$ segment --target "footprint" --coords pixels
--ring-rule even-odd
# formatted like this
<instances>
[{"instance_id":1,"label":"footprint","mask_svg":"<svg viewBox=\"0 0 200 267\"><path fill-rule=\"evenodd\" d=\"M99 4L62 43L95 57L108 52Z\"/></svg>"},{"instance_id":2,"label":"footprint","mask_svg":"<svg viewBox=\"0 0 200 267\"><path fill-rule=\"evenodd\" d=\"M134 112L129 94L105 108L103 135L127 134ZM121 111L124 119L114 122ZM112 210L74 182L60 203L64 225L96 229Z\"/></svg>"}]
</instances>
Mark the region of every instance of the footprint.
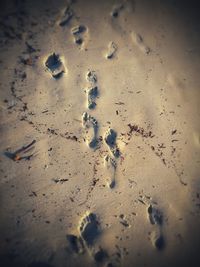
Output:
<instances>
[{"instance_id":1,"label":"footprint","mask_svg":"<svg viewBox=\"0 0 200 267\"><path fill-rule=\"evenodd\" d=\"M66 234L67 243L68 241L68 246L71 251L76 253L77 254L82 254L84 252L84 248L82 239L74 235L70 234L68 234L67 236Z\"/></svg>"},{"instance_id":2,"label":"footprint","mask_svg":"<svg viewBox=\"0 0 200 267\"><path fill-rule=\"evenodd\" d=\"M152 244L156 249L161 250L163 249L165 244L163 236L161 232L162 231L153 231L151 234L151 240Z\"/></svg>"},{"instance_id":3,"label":"footprint","mask_svg":"<svg viewBox=\"0 0 200 267\"><path fill-rule=\"evenodd\" d=\"M87 107L90 109L94 109L96 105L96 104L95 100L98 95L98 87L96 86L97 80L97 76L94 71L88 71L86 75L86 79L90 84L90 85L85 91L87 95Z\"/></svg>"},{"instance_id":4,"label":"footprint","mask_svg":"<svg viewBox=\"0 0 200 267\"><path fill-rule=\"evenodd\" d=\"M104 262L104 261L108 256L105 250L103 249L99 246L95 244L95 242L98 237L100 233L99 224L97 220L96 216L94 213L88 212L90 213L86 213L86 214L81 220L78 228L80 236L91 257L96 261L94 262L100 263Z\"/></svg>"},{"instance_id":5,"label":"footprint","mask_svg":"<svg viewBox=\"0 0 200 267\"><path fill-rule=\"evenodd\" d=\"M91 148L95 148L98 142L97 139L98 124L96 119L88 114L87 112L84 112L82 116L82 124L85 129L86 129L86 141L89 147Z\"/></svg>"},{"instance_id":6,"label":"footprint","mask_svg":"<svg viewBox=\"0 0 200 267\"><path fill-rule=\"evenodd\" d=\"M95 214L90 212L87 212L84 217L80 220L78 228L79 235L77 236L71 234L67 234L66 237L68 244L68 249L72 252L79 254L85 253L86 250L89 254L97 264L105 262L105 261L108 257L108 255L106 251L96 244L95 244L100 233L100 230L99 223Z\"/></svg>"},{"instance_id":7,"label":"footprint","mask_svg":"<svg viewBox=\"0 0 200 267\"><path fill-rule=\"evenodd\" d=\"M86 75L86 79L89 83L93 85L97 83L97 74L96 76L95 71L88 71Z\"/></svg>"},{"instance_id":8,"label":"footprint","mask_svg":"<svg viewBox=\"0 0 200 267\"><path fill-rule=\"evenodd\" d=\"M59 24L60 26L64 26L68 24L68 23L72 18L74 14L74 13L70 6L67 6L62 15L61 19L59 20Z\"/></svg>"},{"instance_id":9,"label":"footprint","mask_svg":"<svg viewBox=\"0 0 200 267\"><path fill-rule=\"evenodd\" d=\"M65 68L61 60L59 55L54 53L50 55L49 56L46 61L45 64L46 67L51 74L53 78L56 78L54 79L60 78L65 71Z\"/></svg>"},{"instance_id":10,"label":"footprint","mask_svg":"<svg viewBox=\"0 0 200 267\"><path fill-rule=\"evenodd\" d=\"M119 16L120 12L120 11L124 9L124 5L123 4L120 4L113 6L111 13L110 13L113 18L117 18Z\"/></svg>"},{"instance_id":11,"label":"footprint","mask_svg":"<svg viewBox=\"0 0 200 267\"><path fill-rule=\"evenodd\" d=\"M135 45L145 54L149 54L150 52L150 48L147 46L145 44L142 37L141 36L141 35L134 32L132 32L131 35L131 37Z\"/></svg>"},{"instance_id":12,"label":"footprint","mask_svg":"<svg viewBox=\"0 0 200 267\"><path fill-rule=\"evenodd\" d=\"M78 45L82 45L84 40L84 34L86 31L87 30L86 26L82 25L80 25L73 27L71 30L71 32L74 37L74 43L76 43Z\"/></svg>"},{"instance_id":13,"label":"footprint","mask_svg":"<svg viewBox=\"0 0 200 267\"><path fill-rule=\"evenodd\" d=\"M106 155L104 159L104 165L106 168L109 174L107 180L106 178L108 187L113 188L115 185L115 177L116 167L117 165L115 160L108 155Z\"/></svg>"},{"instance_id":14,"label":"footprint","mask_svg":"<svg viewBox=\"0 0 200 267\"><path fill-rule=\"evenodd\" d=\"M88 213L81 219L80 223L79 228L78 228L80 236L82 239L85 245L89 248L92 246L93 246L94 242L98 236L99 234L99 230L98 223L96 217L96 215L92 213Z\"/></svg>"},{"instance_id":15,"label":"footprint","mask_svg":"<svg viewBox=\"0 0 200 267\"><path fill-rule=\"evenodd\" d=\"M163 225L162 224L163 220L163 216L161 211L154 207L151 206L153 205L150 205L147 210L149 216L149 220L151 224Z\"/></svg>"},{"instance_id":16,"label":"footprint","mask_svg":"<svg viewBox=\"0 0 200 267\"><path fill-rule=\"evenodd\" d=\"M77 35L82 33L86 31L86 27L83 25L79 25L77 26L76 26L72 28L71 27L71 32L73 35Z\"/></svg>"},{"instance_id":17,"label":"footprint","mask_svg":"<svg viewBox=\"0 0 200 267\"><path fill-rule=\"evenodd\" d=\"M119 157L120 153L120 152L116 144L116 140L117 134L114 130L109 128L105 134L104 139L105 143L107 144L110 150L110 151L114 157L117 157L115 158Z\"/></svg>"},{"instance_id":18,"label":"footprint","mask_svg":"<svg viewBox=\"0 0 200 267\"><path fill-rule=\"evenodd\" d=\"M128 227L130 227L130 225L126 219L124 215L125 214L122 214L118 217L120 218L120 222L123 226Z\"/></svg>"},{"instance_id":19,"label":"footprint","mask_svg":"<svg viewBox=\"0 0 200 267\"><path fill-rule=\"evenodd\" d=\"M107 52L105 56L108 60L109 59L113 58L117 50L117 46L113 41L108 44L108 48Z\"/></svg>"},{"instance_id":20,"label":"footprint","mask_svg":"<svg viewBox=\"0 0 200 267\"><path fill-rule=\"evenodd\" d=\"M98 95L98 87L96 86L92 87L90 87L85 90L85 91L87 95L87 105L88 109L94 109L96 105L96 104L95 100Z\"/></svg>"},{"instance_id":21,"label":"footprint","mask_svg":"<svg viewBox=\"0 0 200 267\"><path fill-rule=\"evenodd\" d=\"M147 209L149 220L151 224L157 226L151 234L151 242L154 247L159 250L161 250L163 249L165 245L165 241L163 236L162 233L163 216L162 212L158 209L154 207L150 204L148 208Z\"/></svg>"}]
</instances>

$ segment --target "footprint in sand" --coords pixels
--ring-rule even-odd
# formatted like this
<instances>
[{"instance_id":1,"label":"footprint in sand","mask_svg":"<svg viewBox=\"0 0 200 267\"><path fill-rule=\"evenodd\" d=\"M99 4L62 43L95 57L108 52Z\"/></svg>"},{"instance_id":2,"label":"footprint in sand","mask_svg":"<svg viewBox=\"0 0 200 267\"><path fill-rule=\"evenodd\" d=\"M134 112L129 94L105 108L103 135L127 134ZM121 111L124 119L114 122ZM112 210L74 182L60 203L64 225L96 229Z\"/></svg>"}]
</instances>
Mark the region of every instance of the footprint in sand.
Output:
<instances>
[{"instance_id":1,"label":"footprint in sand","mask_svg":"<svg viewBox=\"0 0 200 267\"><path fill-rule=\"evenodd\" d=\"M88 114L87 112L84 112L82 116L82 124L85 129L85 138L87 143L90 148L94 148L96 147L98 142L97 139L98 124L96 119Z\"/></svg>"},{"instance_id":2,"label":"footprint in sand","mask_svg":"<svg viewBox=\"0 0 200 267\"><path fill-rule=\"evenodd\" d=\"M116 53L117 49L117 46L113 41L108 44L108 49L105 55L106 58L108 59L112 59Z\"/></svg>"},{"instance_id":3,"label":"footprint in sand","mask_svg":"<svg viewBox=\"0 0 200 267\"><path fill-rule=\"evenodd\" d=\"M95 101L98 95L98 86L96 85L97 81L97 76L94 71L88 71L86 75L86 79L88 82L90 84L88 88L84 90L87 96L87 108L90 109L94 109L96 105L96 103Z\"/></svg>"},{"instance_id":4,"label":"footprint in sand","mask_svg":"<svg viewBox=\"0 0 200 267\"><path fill-rule=\"evenodd\" d=\"M57 79L60 78L65 71L65 68L63 62L61 60L59 55L54 53L50 55L49 55L46 61L45 60L45 65L47 69L51 74L53 78Z\"/></svg>"},{"instance_id":5,"label":"footprint in sand","mask_svg":"<svg viewBox=\"0 0 200 267\"><path fill-rule=\"evenodd\" d=\"M108 147L109 147L110 151L115 158L118 158L120 154L120 152L116 144L116 140L117 134L114 130L109 128L106 132L104 138L104 140Z\"/></svg>"},{"instance_id":6,"label":"footprint in sand","mask_svg":"<svg viewBox=\"0 0 200 267\"><path fill-rule=\"evenodd\" d=\"M67 234L66 237L68 244L69 249L72 251L79 254L85 252L85 248L92 250L95 242L100 233L99 224L97 220L97 218L95 214L90 212L86 212L86 213L81 219L78 226L78 230L79 234L78 236L71 234Z\"/></svg>"},{"instance_id":7,"label":"footprint in sand","mask_svg":"<svg viewBox=\"0 0 200 267\"><path fill-rule=\"evenodd\" d=\"M103 250L100 246L96 246L96 240L100 234L99 223L95 214L90 212L87 212L84 217L80 220L78 228L79 236L77 236L70 234L67 235L68 248L77 254L81 254L85 252L85 249L93 259L98 263L102 263L108 256L105 250Z\"/></svg>"},{"instance_id":8,"label":"footprint in sand","mask_svg":"<svg viewBox=\"0 0 200 267\"><path fill-rule=\"evenodd\" d=\"M106 180L107 182L108 187L113 188L115 185L115 176L117 164L115 160L115 159L112 158L108 155L106 155L104 159L104 165L107 170L108 174L108 176Z\"/></svg>"},{"instance_id":9,"label":"footprint in sand","mask_svg":"<svg viewBox=\"0 0 200 267\"><path fill-rule=\"evenodd\" d=\"M86 27L83 25L78 25L71 28L71 32L74 36L75 35L81 34L86 31Z\"/></svg>"},{"instance_id":10,"label":"footprint in sand","mask_svg":"<svg viewBox=\"0 0 200 267\"><path fill-rule=\"evenodd\" d=\"M84 40L84 34L85 34L87 30L86 26L82 25L78 25L76 26L75 26L71 28L71 32L74 38L74 43L76 43L78 45L82 45Z\"/></svg>"},{"instance_id":11,"label":"footprint in sand","mask_svg":"<svg viewBox=\"0 0 200 267\"><path fill-rule=\"evenodd\" d=\"M130 225L126 219L125 215L124 214L120 214L119 219L120 217L120 223L125 227L130 227Z\"/></svg>"},{"instance_id":12,"label":"footprint in sand","mask_svg":"<svg viewBox=\"0 0 200 267\"><path fill-rule=\"evenodd\" d=\"M96 86L92 87L88 87L85 91L87 96L87 108L90 109L94 109L96 107L96 103L95 101L98 95L98 87Z\"/></svg>"},{"instance_id":13,"label":"footprint in sand","mask_svg":"<svg viewBox=\"0 0 200 267\"><path fill-rule=\"evenodd\" d=\"M163 220L163 216L161 211L160 210L156 208L151 205L150 205L147 210L149 216L149 220L151 224L163 225L162 224Z\"/></svg>"},{"instance_id":14,"label":"footprint in sand","mask_svg":"<svg viewBox=\"0 0 200 267\"><path fill-rule=\"evenodd\" d=\"M149 54L150 52L150 48L145 44L141 35L137 33L133 32L132 31L131 36L132 40L135 45L145 54Z\"/></svg>"},{"instance_id":15,"label":"footprint in sand","mask_svg":"<svg viewBox=\"0 0 200 267\"><path fill-rule=\"evenodd\" d=\"M119 15L122 9L123 10L124 9L124 5L121 3L122 4L114 5L110 14L113 18L117 18Z\"/></svg>"},{"instance_id":16,"label":"footprint in sand","mask_svg":"<svg viewBox=\"0 0 200 267\"><path fill-rule=\"evenodd\" d=\"M67 25L72 18L74 14L74 13L70 5L68 5L64 10L62 13L60 20L58 22L59 26L63 27L63 26Z\"/></svg>"},{"instance_id":17,"label":"footprint in sand","mask_svg":"<svg viewBox=\"0 0 200 267\"><path fill-rule=\"evenodd\" d=\"M91 247L94 243L95 239L97 238L99 234L99 230L98 223L96 217L96 215L92 213L89 213L85 215L80 222L78 230L79 230L79 232L80 236L87 247Z\"/></svg>"},{"instance_id":18,"label":"footprint in sand","mask_svg":"<svg viewBox=\"0 0 200 267\"><path fill-rule=\"evenodd\" d=\"M161 250L163 249L165 244L163 235L162 234L163 215L160 210L156 208L151 205L149 205L148 209L147 207L148 218L151 224L156 226L156 227L151 234L150 238L152 243L152 244L156 249Z\"/></svg>"},{"instance_id":19,"label":"footprint in sand","mask_svg":"<svg viewBox=\"0 0 200 267\"><path fill-rule=\"evenodd\" d=\"M96 71L91 70L93 71L88 71L86 75L86 79L91 85L95 85L97 82L97 76L95 72Z\"/></svg>"},{"instance_id":20,"label":"footprint in sand","mask_svg":"<svg viewBox=\"0 0 200 267\"><path fill-rule=\"evenodd\" d=\"M89 253L94 259L97 262L102 262L107 258L107 254L101 247L97 246L95 246L95 242L98 237L100 233L99 224L97 220L96 215L93 213L87 213L81 220L78 228L80 236L82 239Z\"/></svg>"}]
</instances>

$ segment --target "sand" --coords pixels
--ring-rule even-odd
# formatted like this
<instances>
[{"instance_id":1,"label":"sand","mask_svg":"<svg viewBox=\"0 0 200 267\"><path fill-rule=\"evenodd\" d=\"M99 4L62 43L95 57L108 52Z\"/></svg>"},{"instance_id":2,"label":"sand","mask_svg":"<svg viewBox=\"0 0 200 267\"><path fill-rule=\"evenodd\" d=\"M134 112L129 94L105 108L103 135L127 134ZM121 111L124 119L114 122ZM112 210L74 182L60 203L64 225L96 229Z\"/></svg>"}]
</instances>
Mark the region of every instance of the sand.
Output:
<instances>
[{"instance_id":1,"label":"sand","mask_svg":"<svg viewBox=\"0 0 200 267\"><path fill-rule=\"evenodd\" d=\"M122 266L127 267L138 266L155 267L200 266L199 248L200 244L200 166L200 81L199 77L200 63L200 22L198 16L199 11L197 1L121 1L52 1L12 1L2 2L0 10L0 62L1 66L0 95L0 238L0 266L10 266L47 267Z\"/></svg>"}]
</instances>

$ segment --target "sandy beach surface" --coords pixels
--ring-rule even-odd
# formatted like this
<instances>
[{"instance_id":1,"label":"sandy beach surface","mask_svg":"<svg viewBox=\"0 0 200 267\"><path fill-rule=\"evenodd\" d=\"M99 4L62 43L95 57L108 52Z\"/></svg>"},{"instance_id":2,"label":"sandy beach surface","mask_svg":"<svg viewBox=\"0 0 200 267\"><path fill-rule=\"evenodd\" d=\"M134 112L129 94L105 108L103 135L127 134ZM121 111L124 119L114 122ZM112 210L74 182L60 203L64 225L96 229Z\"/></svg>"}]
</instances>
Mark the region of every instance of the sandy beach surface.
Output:
<instances>
[{"instance_id":1,"label":"sandy beach surface","mask_svg":"<svg viewBox=\"0 0 200 267\"><path fill-rule=\"evenodd\" d=\"M25 267L91 267L95 266L110 267L114 266L135 267L195 267L200 266L200 128L200 25L198 1L150 1L128 0L110 1L18 0L1 2L0 15L0 62L1 68L0 91L0 266L5 267L15 266Z\"/></svg>"}]
</instances>

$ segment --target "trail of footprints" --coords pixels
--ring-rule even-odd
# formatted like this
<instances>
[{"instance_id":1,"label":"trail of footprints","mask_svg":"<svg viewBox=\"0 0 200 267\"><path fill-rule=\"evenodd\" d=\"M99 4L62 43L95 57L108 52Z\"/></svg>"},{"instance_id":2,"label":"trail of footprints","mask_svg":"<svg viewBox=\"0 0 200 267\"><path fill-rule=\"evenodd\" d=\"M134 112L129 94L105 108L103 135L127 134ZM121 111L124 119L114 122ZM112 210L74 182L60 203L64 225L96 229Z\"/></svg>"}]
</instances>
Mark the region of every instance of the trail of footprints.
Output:
<instances>
[{"instance_id":1,"label":"trail of footprints","mask_svg":"<svg viewBox=\"0 0 200 267\"><path fill-rule=\"evenodd\" d=\"M69 250L77 254L82 254L87 251L96 263L105 263L107 267L113 267L112 263L108 261L108 255L102 248L96 245L96 241L101 232L100 227L95 214L88 211L80 221L78 228L78 235L68 234L66 236ZM82 127L84 128L85 134L84 138L86 143L89 148L94 150L99 147L98 128L99 126L97 120L89 114L89 111L95 109L97 105L97 99L99 96L98 78L94 70L89 70L86 74L86 79L87 85L84 89L86 97L86 110L82 115ZM105 133L103 140L108 149L109 153L104 158L104 167L107 173L106 181L109 188L114 188L116 181L117 160L121 154L116 142L117 138L117 134L113 129L109 128ZM150 238L153 246L160 250L164 247L164 239L162 233L163 214L159 210L150 204L147 209L148 218L154 229L151 234ZM58 79L66 72L66 68L64 62L58 54L52 53L47 58L44 65L54 79ZM74 39L74 43L82 46L87 29L84 25L78 25L71 28L71 33ZM134 44L145 54L150 54L150 48L145 44L141 35L134 32L131 33L131 38ZM70 4L64 10L57 24L62 27L67 25L72 19L74 15L74 12ZM105 59L112 59L115 55L118 48L116 42L115 44L112 40L108 45L105 55ZM114 6L110 14L113 18L117 18L124 7L123 3L118 5Z\"/></svg>"},{"instance_id":2,"label":"trail of footprints","mask_svg":"<svg viewBox=\"0 0 200 267\"><path fill-rule=\"evenodd\" d=\"M86 249L91 256L96 261L94 262L102 263L106 261L108 257L107 253L100 247L96 247L95 241L100 233L98 224L95 214L89 213L81 220L78 228L79 232L79 237L68 235L67 239L72 250L77 253L83 253ZM113 188L116 182L115 180L117 164L117 159L120 155L120 152L116 142L117 134L114 130L109 128L105 133L103 139L105 144L108 148L109 152L104 158L104 166L107 172L106 182L109 188ZM89 148L94 149L98 146L98 124L97 120L86 111L82 115L82 125L85 130L85 140ZM89 70L86 74L86 79L88 86L84 91L86 94L86 108L89 110L96 108L96 99L99 94L98 78L94 70ZM113 266L111 262L107 262L105 266Z\"/></svg>"},{"instance_id":3,"label":"trail of footprints","mask_svg":"<svg viewBox=\"0 0 200 267\"><path fill-rule=\"evenodd\" d=\"M53 53L48 56L45 62L46 69L51 73L52 77L56 79L61 77L66 71L66 67L64 65L63 61L58 54ZM98 88L96 85L97 79L96 75L93 71L89 71L86 78L88 80L89 84L88 88L85 89L86 95L87 95L88 109L94 109L96 105L95 99L97 98L98 94ZM86 26L79 24L71 28L71 33L73 37L74 41L77 45L81 45L81 48L84 44L84 40L86 41L88 38L88 30ZM62 27L68 25L75 15L74 11L72 8L73 1L69 1L69 3L63 11L61 16L58 21L58 25ZM151 51L144 41L142 36L138 33L132 31L130 36L134 45L140 49L144 54L148 55ZM106 59L111 59L115 57L118 47L116 43L112 41L109 41L107 49L104 55ZM122 4L114 5L110 14L114 18L116 19L125 6L125 2L120 3Z\"/></svg>"},{"instance_id":4,"label":"trail of footprints","mask_svg":"<svg viewBox=\"0 0 200 267\"><path fill-rule=\"evenodd\" d=\"M68 234L66 235L67 243L67 247L72 253L79 254L84 254L86 251L96 263L101 264L106 264L103 266L113 266L113 263L109 259L109 255L101 246L97 245L98 238L101 233L100 225L95 214L88 211L80 220L77 228L78 232L78 235ZM154 229L150 234L150 239L153 245L157 250L161 250L164 248L165 244L164 238L162 232L163 214L158 208L151 204L149 204L147 210L147 214L148 220L151 224ZM125 219L124 215L120 215L120 223L129 228L129 225Z\"/></svg>"},{"instance_id":5,"label":"trail of footprints","mask_svg":"<svg viewBox=\"0 0 200 267\"><path fill-rule=\"evenodd\" d=\"M71 23L71 22L76 16L76 15L72 7L73 1L69 1L68 5L66 7L61 13L61 15L59 19L58 20L57 24L62 27L64 27ZM84 40L87 39L87 27L81 24L79 25L73 26L71 29L71 33L73 37L74 43L81 46L82 45L84 44Z\"/></svg>"},{"instance_id":6,"label":"trail of footprints","mask_svg":"<svg viewBox=\"0 0 200 267\"><path fill-rule=\"evenodd\" d=\"M107 176L106 180L108 187L113 188L115 185L115 176L117 165L117 161L116 161L120 154L119 150L116 143L117 134L114 130L109 128L106 132L104 137L104 141L107 146L109 150L110 154L106 155L104 159L104 165L108 173L108 178ZM97 148L98 144L98 123L96 119L87 112L84 112L82 116L82 124L85 129L85 140L88 146L93 149ZM89 86L84 90L86 94L87 102L87 109L95 109L96 105L96 99L99 93L97 82L98 81L96 73L93 71L88 71L86 75L86 81L88 82Z\"/></svg>"}]
</instances>

